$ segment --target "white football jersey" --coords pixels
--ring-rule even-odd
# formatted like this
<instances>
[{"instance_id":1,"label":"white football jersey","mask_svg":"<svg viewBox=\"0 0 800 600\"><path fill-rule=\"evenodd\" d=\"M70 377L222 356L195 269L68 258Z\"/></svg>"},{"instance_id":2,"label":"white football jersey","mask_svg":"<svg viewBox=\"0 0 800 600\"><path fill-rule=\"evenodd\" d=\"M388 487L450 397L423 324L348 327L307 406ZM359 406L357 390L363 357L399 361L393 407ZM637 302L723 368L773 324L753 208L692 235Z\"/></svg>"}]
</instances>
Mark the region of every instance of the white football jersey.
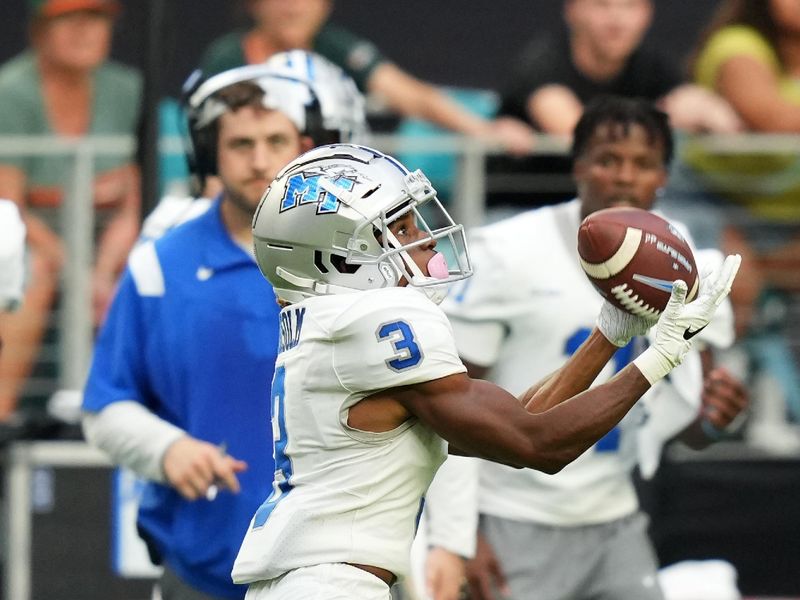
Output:
<instances>
[{"instance_id":1,"label":"white football jersey","mask_svg":"<svg viewBox=\"0 0 800 600\"><path fill-rule=\"evenodd\" d=\"M26 229L16 204L10 200L0 199L0 312L15 309L21 302L24 294L25 264L25 251Z\"/></svg>"},{"instance_id":2,"label":"white football jersey","mask_svg":"<svg viewBox=\"0 0 800 600\"><path fill-rule=\"evenodd\" d=\"M580 201L575 201L531 211L474 231L469 240L475 275L452 289L442 306L452 322L461 358L491 368L487 378L517 395L562 365L592 331L603 300L580 268L577 251L577 233L580 220ZM639 402L613 431L555 476L527 469L519 470L482 460L479 497L480 512L511 519L559 525L574 525L604 522L632 513L639 505L628 473L637 460L635 427L647 422L647 402ZM670 425L673 435L693 418L699 406L698 356L694 356L679 368L692 372L694 395L688 411L682 410L679 422ZM597 380L603 382L633 359L640 349L621 348Z\"/></svg>"},{"instance_id":3,"label":"white football jersey","mask_svg":"<svg viewBox=\"0 0 800 600\"><path fill-rule=\"evenodd\" d=\"M450 324L441 309L413 288L390 288L371 291L310 298L282 310L280 348L272 388L272 421L276 469L273 492L254 516L232 571L235 583L247 583L274 578L289 570L310 565L343 562L367 564L387 569L402 578L408 573L410 550L421 499L447 452L446 442L429 428L413 418L392 431L381 433L359 431L348 426L348 409L365 397L380 390L424 382L466 371L457 354Z\"/></svg>"}]
</instances>

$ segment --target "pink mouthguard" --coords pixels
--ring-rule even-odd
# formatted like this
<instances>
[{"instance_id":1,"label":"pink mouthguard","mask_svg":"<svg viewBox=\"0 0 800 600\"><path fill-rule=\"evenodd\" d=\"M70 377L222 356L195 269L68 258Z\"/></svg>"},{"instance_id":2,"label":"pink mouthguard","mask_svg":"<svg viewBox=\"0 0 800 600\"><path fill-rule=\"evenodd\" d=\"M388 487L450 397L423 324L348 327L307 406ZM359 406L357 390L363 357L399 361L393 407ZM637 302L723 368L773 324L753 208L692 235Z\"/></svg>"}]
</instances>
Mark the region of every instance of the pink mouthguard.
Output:
<instances>
[{"instance_id":1,"label":"pink mouthguard","mask_svg":"<svg viewBox=\"0 0 800 600\"><path fill-rule=\"evenodd\" d=\"M449 275L448 265L443 254L437 251L427 263L427 269L430 277L437 279L446 279Z\"/></svg>"}]
</instances>

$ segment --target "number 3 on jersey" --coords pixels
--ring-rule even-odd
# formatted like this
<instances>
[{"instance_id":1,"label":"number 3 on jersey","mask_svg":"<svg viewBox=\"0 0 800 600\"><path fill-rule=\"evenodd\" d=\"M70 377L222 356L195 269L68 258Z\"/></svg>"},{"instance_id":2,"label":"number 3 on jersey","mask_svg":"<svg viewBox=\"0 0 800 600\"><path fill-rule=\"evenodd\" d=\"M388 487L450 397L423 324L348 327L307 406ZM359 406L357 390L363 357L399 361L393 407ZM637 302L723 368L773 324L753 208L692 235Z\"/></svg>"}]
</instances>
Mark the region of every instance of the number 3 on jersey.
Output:
<instances>
[{"instance_id":1,"label":"number 3 on jersey","mask_svg":"<svg viewBox=\"0 0 800 600\"><path fill-rule=\"evenodd\" d=\"M423 355L421 350L415 339L414 331L407 322L400 320L380 325L376 333L377 341L388 340L392 343L395 355L385 361L388 367L395 371L400 371L417 366L421 362Z\"/></svg>"}]
</instances>

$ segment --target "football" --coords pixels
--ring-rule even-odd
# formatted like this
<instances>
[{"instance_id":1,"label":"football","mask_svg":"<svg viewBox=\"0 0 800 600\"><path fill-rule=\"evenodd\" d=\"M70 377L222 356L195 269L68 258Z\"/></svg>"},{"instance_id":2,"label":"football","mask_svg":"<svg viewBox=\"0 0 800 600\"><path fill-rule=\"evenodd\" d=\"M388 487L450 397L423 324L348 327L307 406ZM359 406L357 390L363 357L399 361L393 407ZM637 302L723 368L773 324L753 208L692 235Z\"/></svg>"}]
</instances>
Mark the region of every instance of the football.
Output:
<instances>
[{"instance_id":1,"label":"football","mask_svg":"<svg viewBox=\"0 0 800 600\"><path fill-rule=\"evenodd\" d=\"M601 295L616 306L633 314L657 319L669 300L673 281L681 279L688 285L687 303L696 298L699 286L699 277L693 252L682 234L666 220L646 210L629 207L603 209L586 217L580 225L578 235L578 251L582 268L591 282Z\"/></svg>"}]
</instances>

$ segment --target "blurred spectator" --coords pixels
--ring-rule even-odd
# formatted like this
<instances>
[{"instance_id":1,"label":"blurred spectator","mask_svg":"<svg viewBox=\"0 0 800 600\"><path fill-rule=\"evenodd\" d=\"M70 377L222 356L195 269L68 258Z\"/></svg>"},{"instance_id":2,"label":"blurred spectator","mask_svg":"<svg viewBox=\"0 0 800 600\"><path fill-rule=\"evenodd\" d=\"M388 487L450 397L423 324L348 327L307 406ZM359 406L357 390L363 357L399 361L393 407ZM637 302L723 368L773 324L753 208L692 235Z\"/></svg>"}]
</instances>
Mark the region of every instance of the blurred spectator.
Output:
<instances>
[{"instance_id":1,"label":"blurred spectator","mask_svg":"<svg viewBox=\"0 0 800 600\"><path fill-rule=\"evenodd\" d=\"M563 7L566 30L555 34L547 33L532 40L515 63L498 113L530 122L538 130L555 134L570 135L581 114L585 103L598 94L612 94L658 101L670 116L673 126L692 131L730 132L739 129L739 119L726 103L714 94L695 85L684 83L675 60L642 42L652 22L654 7L652 0L565 0Z\"/></svg>"},{"instance_id":2,"label":"blurred spectator","mask_svg":"<svg viewBox=\"0 0 800 600\"><path fill-rule=\"evenodd\" d=\"M752 131L800 133L800 37L800 8L795 0L724 0L719 6L711 25L705 33L694 63L694 74L698 83L722 95L740 115L746 127Z\"/></svg>"},{"instance_id":3,"label":"blurred spectator","mask_svg":"<svg viewBox=\"0 0 800 600\"><path fill-rule=\"evenodd\" d=\"M784 397L783 412L788 409L795 419L800 419L800 374L785 333L789 294L800 292L800 160L794 140L788 148L735 149L725 148L720 152L696 140L686 144L684 158L691 170L689 183L710 193L704 204L703 219L707 219L713 208L720 216L719 243L725 250L742 254L746 270L731 298L736 308L738 334L746 335L745 344L754 374L768 374L778 385L777 394ZM709 26L702 36L692 63L692 71L697 83L725 98L738 113L747 130L757 133L800 134L800 4L795 0L726 0L721 2ZM780 434L773 428L767 428L763 440L773 443ZM691 204L697 213L698 198L691 198ZM755 406L754 417L761 413L761 408ZM800 448L800 437L792 445Z\"/></svg>"},{"instance_id":4,"label":"blurred spectator","mask_svg":"<svg viewBox=\"0 0 800 600\"><path fill-rule=\"evenodd\" d=\"M435 87L412 76L384 57L374 44L328 22L332 6L332 0L247 0L247 6L255 25L248 32L233 32L213 42L202 59L201 68L209 74L237 66L262 62L277 52L293 49L306 49L315 51L341 67L354 79L361 90L379 98L392 110L403 116L421 118L453 131L481 138L487 142L498 143L513 153L526 153L534 144L533 132L521 122L509 119L488 120L466 110Z\"/></svg>"},{"instance_id":5,"label":"blurred spectator","mask_svg":"<svg viewBox=\"0 0 800 600\"><path fill-rule=\"evenodd\" d=\"M74 137L97 134L134 134L138 122L141 81L137 71L108 60L114 20L121 7L115 0L30 0L30 48L0 67L0 135L51 135ZM59 211L63 201L63 189L71 183L73 162L70 156L25 156L4 159L0 165L0 195L19 204L26 224L31 255L30 281L22 308L17 314L0 316L0 329L4 330L6 350L0 358L0 420L6 419L16 406L18 396L36 358L40 341L57 291L59 273L65 259L63 245L58 235ZM130 156L102 155L95 160L94 204L100 238L92 277L94 321L100 323L129 250L137 236L140 196L137 170Z\"/></svg>"},{"instance_id":6,"label":"blurred spectator","mask_svg":"<svg viewBox=\"0 0 800 600\"><path fill-rule=\"evenodd\" d=\"M698 83L722 95L737 111L748 130L761 133L800 133L800 9L794 0L730 0L722 3L701 42L693 63L693 71ZM800 159L796 152L748 152L720 154L705 152L698 146L687 149L687 159L698 171L706 187L747 210L733 213L736 227L725 232L726 242L743 250L746 255L761 259L769 283L800 290L796 269L792 269L798 249L797 235L800 230ZM790 241L795 242L790 247L783 244Z\"/></svg>"}]
</instances>

